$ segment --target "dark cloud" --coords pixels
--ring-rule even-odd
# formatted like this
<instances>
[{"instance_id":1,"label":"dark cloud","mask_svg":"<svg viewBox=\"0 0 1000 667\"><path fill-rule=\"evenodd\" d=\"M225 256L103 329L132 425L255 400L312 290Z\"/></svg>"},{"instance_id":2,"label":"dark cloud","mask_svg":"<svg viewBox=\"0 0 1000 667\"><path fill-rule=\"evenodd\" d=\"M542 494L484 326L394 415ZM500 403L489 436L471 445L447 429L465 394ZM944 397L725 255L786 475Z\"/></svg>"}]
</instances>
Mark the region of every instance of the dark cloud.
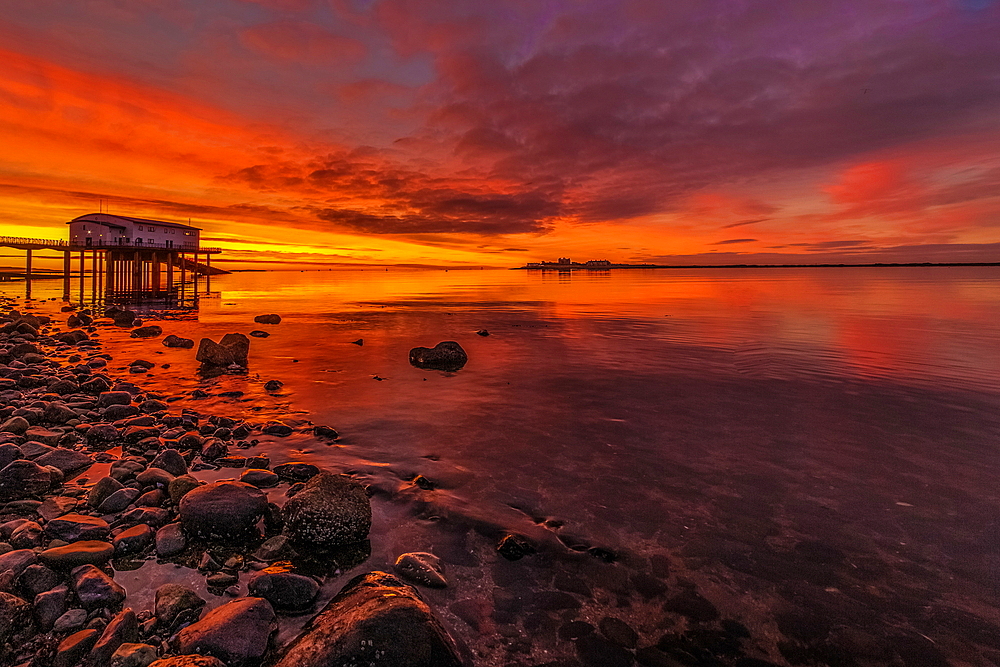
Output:
<instances>
[{"instance_id":1,"label":"dark cloud","mask_svg":"<svg viewBox=\"0 0 1000 667\"><path fill-rule=\"evenodd\" d=\"M756 242L758 239L748 238L740 238L738 239L731 239L719 241L713 243L710 245L721 245L736 244L752 242Z\"/></svg>"},{"instance_id":2,"label":"dark cloud","mask_svg":"<svg viewBox=\"0 0 1000 667\"><path fill-rule=\"evenodd\" d=\"M744 221L723 225L722 228L725 229L748 225L755 224L769 220L771 218L763 218L757 219Z\"/></svg>"}]
</instances>

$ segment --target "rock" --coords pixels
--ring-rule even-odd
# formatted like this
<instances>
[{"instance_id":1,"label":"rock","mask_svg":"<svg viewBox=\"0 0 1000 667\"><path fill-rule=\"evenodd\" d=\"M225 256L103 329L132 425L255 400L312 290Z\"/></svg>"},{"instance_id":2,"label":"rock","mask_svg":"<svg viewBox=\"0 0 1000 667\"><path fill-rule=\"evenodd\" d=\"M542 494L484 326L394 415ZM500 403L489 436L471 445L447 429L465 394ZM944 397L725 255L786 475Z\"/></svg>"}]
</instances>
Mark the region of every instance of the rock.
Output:
<instances>
[{"instance_id":1,"label":"rock","mask_svg":"<svg viewBox=\"0 0 1000 667\"><path fill-rule=\"evenodd\" d=\"M252 337L261 338L265 338L271 336L268 332L260 330L255 330L248 333Z\"/></svg>"},{"instance_id":2,"label":"rock","mask_svg":"<svg viewBox=\"0 0 1000 667\"><path fill-rule=\"evenodd\" d=\"M162 333L162 328L156 325L146 325L133 330L130 335L131 338L154 338L160 336Z\"/></svg>"},{"instance_id":3,"label":"rock","mask_svg":"<svg viewBox=\"0 0 1000 667\"><path fill-rule=\"evenodd\" d=\"M317 425L312 429L315 436L332 440L337 440L339 437L339 433L332 427L321 425Z\"/></svg>"},{"instance_id":4,"label":"rock","mask_svg":"<svg viewBox=\"0 0 1000 667\"><path fill-rule=\"evenodd\" d=\"M120 645L111 656L110 667L146 667L157 660L157 655L156 648L148 644L131 642L127 642Z\"/></svg>"},{"instance_id":5,"label":"rock","mask_svg":"<svg viewBox=\"0 0 1000 667\"><path fill-rule=\"evenodd\" d=\"M61 576L50 568L40 564L35 564L26 568L19 579L19 582L23 591L30 594L28 599L32 599L39 594L50 590L56 587L61 581Z\"/></svg>"},{"instance_id":6,"label":"rock","mask_svg":"<svg viewBox=\"0 0 1000 667\"><path fill-rule=\"evenodd\" d=\"M53 401L43 410L43 417L45 421L55 424L64 424L69 421L78 417L77 413L73 409L69 408L66 404L59 401Z\"/></svg>"},{"instance_id":7,"label":"rock","mask_svg":"<svg viewBox=\"0 0 1000 667\"><path fill-rule=\"evenodd\" d=\"M152 543L154 536L153 532L149 525L145 524L138 524L120 533L114 538L113 543L117 555L126 555L139 553Z\"/></svg>"},{"instance_id":8,"label":"rock","mask_svg":"<svg viewBox=\"0 0 1000 667\"><path fill-rule=\"evenodd\" d=\"M328 473L321 473L310 480L305 487L285 504L282 514L285 523L284 532L293 541L329 548L359 542L367 538L371 525L372 513L369 499L361 485L345 476Z\"/></svg>"},{"instance_id":9,"label":"rock","mask_svg":"<svg viewBox=\"0 0 1000 667\"><path fill-rule=\"evenodd\" d=\"M267 650L269 638L275 627L275 614L270 604L262 598L250 597L232 601L210 611L200 620L184 628L176 635L175 645L177 652L207 654L218 658L230 665L236 665L261 658Z\"/></svg>"},{"instance_id":10,"label":"rock","mask_svg":"<svg viewBox=\"0 0 1000 667\"><path fill-rule=\"evenodd\" d=\"M194 348L194 340L181 337L172 334L165 337L162 342L165 347L189 349Z\"/></svg>"},{"instance_id":11,"label":"rock","mask_svg":"<svg viewBox=\"0 0 1000 667\"><path fill-rule=\"evenodd\" d=\"M156 467L151 466L136 476L136 481L144 487L156 486L168 488L171 481L175 479L174 475L167 471Z\"/></svg>"},{"instance_id":12,"label":"rock","mask_svg":"<svg viewBox=\"0 0 1000 667\"><path fill-rule=\"evenodd\" d=\"M107 537L110 529L108 523L99 518L78 514L67 514L50 521L46 524L45 531L46 535L52 539L59 539L65 542L74 542L84 540L101 540Z\"/></svg>"},{"instance_id":13,"label":"rock","mask_svg":"<svg viewBox=\"0 0 1000 667\"><path fill-rule=\"evenodd\" d=\"M113 493L102 502L98 509L102 514L112 514L122 512L134 502L140 495L140 490L129 487L125 487Z\"/></svg>"},{"instance_id":14,"label":"rock","mask_svg":"<svg viewBox=\"0 0 1000 667\"><path fill-rule=\"evenodd\" d=\"M37 458L35 461L38 465L45 466L52 466L58 469L66 475L87 468L94 463L92 456L83 452L61 448L57 448Z\"/></svg>"},{"instance_id":15,"label":"rock","mask_svg":"<svg viewBox=\"0 0 1000 667\"><path fill-rule=\"evenodd\" d=\"M210 587L217 588L223 588L238 583L238 576L227 572L219 572L206 577L206 584Z\"/></svg>"},{"instance_id":16,"label":"rock","mask_svg":"<svg viewBox=\"0 0 1000 667\"><path fill-rule=\"evenodd\" d=\"M55 569L70 570L82 565L104 565L113 555L115 550L113 545L104 541L89 540L76 542L63 546L53 547L41 552L38 556L42 563Z\"/></svg>"},{"instance_id":17,"label":"rock","mask_svg":"<svg viewBox=\"0 0 1000 667\"><path fill-rule=\"evenodd\" d=\"M193 655L174 656L158 660L148 666L150 667L227 667L224 663L218 659L212 656Z\"/></svg>"},{"instance_id":18,"label":"rock","mask_svg":"<svg viewBox=\"0 0 1000 667\"><path fill-rule=\"evenodd\" d=\"M352 342L352 344L358 345L359 347L364 345L364 339L360 338Z\"/></svg>"},{"instance_id":19,"label":"rock","mask_svg":"<svg viewBox=\"0 0 1000 667\"><path fill-rule=\"evenodd\" d=\"M115 325L121 327L132 327L138 318L137 314L135 312L128 310L120 310L110 315L114 321Z\"/></svg>"},{"instance_id":20,"label":"rock","mask_svg":"<svg viewBox=\"0 0 1000 667\"><path fill-rule=\"evenodd\" d=\"M213 536L229 539L238 539L254 532L256 523L264 514L267 508L267 499L265 494L254 486L240 482L228 482L222 481L201 486L186 494L180 502L180 519L185 532L202 537Z\"/></svg>"},{"instance_id":21,"label":"rock","mask_svg":"<svg viewBox=\"0 0 1000 667\"><path fill-rule=\"evenodd\" d=\"M146 414L151 414L168 410L168 405L164 402L156 400L148 400L141 403L138 407L140 412Z\"/></svg>"},{"instance_id":22,"label":"rock","mask_svg":"<svg viewBox=\"0 0 1000 667\"><path fill-rule=\"evenodd\" d=\"M241 366L247 365L250 342L245 335L237 333L226 334L218 344L206 337L200 341L198 350L196 354L196 360L207 366L225 367L235 363Z\"/></svg>"},{"instance_id":23,"label":"rock","mask_svg":"<svg viewBox=\"0 0 1000 667\"><path fill-rule=\"evenodd\" d=\"M52 475L46 468L28 460L15 460L0 470L0 501L11 501L40 495L48 491L52 484Z\"/></svg>"},{"instance_id":24,"label":"rock","mask_svg":"<svg viewBox=\"0 0 1000 667\"><path fill-rule=\"evenodd\" d=\"M52 667L74 667L80 663L97 641L99 634L97 629L85 629L77 632L65 638L58 646Z\"/></svg>"},{"instance_id":25,"label":"rock","mask_svg":"<svg viewBox=\"0 0 1000 667\"><path fill-rule=\"evenodd\" d=\"M275 608L281 610L301 610L310 606L319 592L319 586L316 581L309 577L293 573L279 567L269 567L253 575L249 581L248 588L250 595L266 599Z\"/></svg>"},{"instance_id":26,"label":"rock","mask_svg":"<svg viewBox=\"0 0 1000 667\"><path fill-rule=\"evenodd\" d=\"M117 461L112 464L109 473L111 477L121 482L133 479L138 474L147 468L144 461L135 457L129 457Z\"/></svg>"},{"instance_id":27,"label":"rock","mask_svg":"<svg viewBox=\"0 0 1000 667\"><path fill-rule=\"evenodd\" d=\"M0 445L0 470L16 460L23 459L23 451L16 445L11 443L8 443Z\"/></svg>"},{"instance_id":28,"label":"rock","mask_svg":"<svg viewBox=\"0 0 1000 667\"><path fill-rule=\"evenodd\" d=\"M476 331L477 335L485 337L490 335L489 331L485 329L481 329Z\"/></svg>"},{"instance_id":29,"label":"rock","mask_svg":"<svg viewBox=\"0 0 1000 667\"><path fill-rule=\"evenodd\" d=\"M0 432L13 433L17 435L23 435L30 428L30 424L24 417L16 416L5 421L0 427Z\"/></svg>"},{"instance_id":30,"label":"rock","mask_svg":"<svg viewBox=\"0 0 1000 667\"><path fill-rule=\"evenodd\" d=\"M254 486L260 488L268 488L276 486L279 482L279 477L274 473L268 470L258 469L248 469L241 474L240 481Z\"/></svg>"},{"instance_id":31,"label":"rock","mask_svg":"<svg viewBox=\"0 0 1000 667\"><path fill-rule=\"evenodd\" d=\"M112 405L104 409L104 418L115 421L139 414L139 410L136 406L128 405Z\"/></svg>"},{"instance_id":32,"label":"rock","mask_svg":"<svg viewBox=\"0 0 1000 667\"><path fill-rule=\"evenodd\" d=\"M98 396L98 407L108 407L114 405L122 405L126 406L130 405L132 399L131 394L126 391L109 391L103 392Z\"/></svg>"},{"instance_id":33,"label":"rock","mask_svg":"<svg viewBox=\"0 0 1000 667\"><path fill-rule=\"evenodd\" d=\"M307 481L318 474L320 470L316 465L303 462L289 462L274 467L273 472L280 477L294 481Z\"/></svg>"},{"instance_id":34,"label":"rock","mask_svg":"<svg viewBox=\"0 0 1000 667\"><path fill-rule=\"evenodd\" d=\"M272 562L280 559L287 554L287 546L288 538L284 535L278 535L263 542L254 554L254 557L265 562Z\"/></svg>"},{"instance_id":35,"label":"rock","mask_svg":"<svg viewBox=\"0 0 1000 667\"><path fill-rule=\"evenodd\" d=\"M41 546L43 540L42 527L37 523L33 521L27 521L12 532L10 537L9 542L15 549L30 549Z\"/></svg>"},{"instance_id":36,"label":"rock","mask_svg":"<svg viewBox=\"0 0 1000 667\"><path fill-rule=\"evenodd\" d=\"M185 611L201 609L207 603L195 591L183 585L170 583L161 586L155 591L154 613L162 627L170 627L178 615Z\"/></svg>"},{"instance_id":37,"label":"rock","mask_svg":"<svg viewBox=\"0 0 1000 667\"><path fill-rule=\"evenodd\" d=\"M187 545L187 541L179 523L170 523L160 528L157 532L155 538L155 544L157 553L159 557L167 558L183 552Z\"/></svg>"},{"instance_id":38,"label":"rock","mask_svg":"<svg viewBox=\"0 0 1000 667\"><path fill-rule=\"evenodd\" d=\"M164 449L149 464L151 468L158 468L166 471L175 476L179 476L184 475L188 472L186 463L182 455L175 449Z\"/></svg>"},{"instance_id":39,"label":"rock","mask_svg":"<svg viewBox=\"0 0 1000 667\"><path fill-rule=\"evenodd\" d=\"M259 315L254 317L254 322L262 324L279 324L281 321L281 317L276 314L266 314L264 315Z\"/></svg>"},{"instance_id":40,"label":"rock","mask_svg":"<svg viewBox=\"0 0 1000 667\"><path fill-rule=\"evenodd\" d=\"M115 492L123 488L123 484L117 480L109 476L105 476L98 480L90 490L87 496L87 504L93 508L97 508L111 495Z\"/></svg>"},{"instance_id":41,"label":"rock","mask_svg":"<svg viewBox=\"0 0 1000 667\"><path fill-rule=\"evenodd\" d=\"M24 435L28 440L42 443L51 447L56 447L60 439L64 436L64 432L60 430L48 429L36 426L28 429Z\"/></svg>"},{"instance_id":42,"label":"rock","mask_svg":"<svg viewBox=\"0 0 1000 667\"><path fill-rule=\"evenodd\" d=\"M9 649L19 650L21 641L31 635L34 630L33 624L32 607L29 603L17 596L4 592L0 592L0 664L10 664L3 660Z\"/></svg>"},{"instance_id":43,"label":"rock","mask_svg":"<svg viewBox=\"0 0 1000 667\"><path fill-rule=\"evenodd\" d=\"M433 554L424 552L403 553L396 561L395 570L405 578L415 583L434 588L443 588L447 586L447 582L444 576L444 569L440 559Z\"/></svg>"},{"instance_id":44,"label":"rock","mask_svg":"<svg viewBox=\"0 0 1000 667\"><path fill-rule=\"evenodd\" d=\"M48 386L48 392L63 395L77 393L79 390L79 384L69 379L62 379L53 383Z\"/></svg>"},{"instance_id":45,"label":"rock","mask_svg":"<svg viewBox=\"0 0 1000 667\"><path fill-rule=\"evenodd\" d=\"M310 621L277 662L275 667L324 666L356 664L363 665L373 664L404 667L461 667L462 663L451 638L413 588L382 572L372 572L358 577L349 582L318 616Z\"/></svg>"},{"instance_id":46,"label":"rock","mask_svg":"<svg viewBox=\"0 0 1000 667\"><path fill-rule=\"evenodd\" d=\"M456 341L445 341L437 344L434 348L418 347L412 348L409 353L409 362L415 367L424 369L448 371L456 371L460 369L467 363L468 359L466 352Z\"/></svg>"},{"instance_id":47,"label":"rock","mask_svg":"<svg viewBox=\"0 0 1000 667\"><path fill-rule=\"evenodd\" d=\"M535 553L535 548L523 538L509 533L502 538L497 547L497 552L506 559L512 561L518 560L527 555Z\"/></svg>"},{"instance_id":48,"label":"rock","mask_svg":"<svg viewBox=\"0 0 1000 667\"><path fill-rule=\"evenodd\" d=\"M68 589L64 584L47 591L38 594L34 599L33 608L34 617L40 628L45 632L53 628L55 621L67 612Z\"/></svg>"},{"instance_id":49,"label":"rock","mask_svg":"<svg viewBox=\"0 0 1000 667\"><path fill-rule=\"evenodd\" d=\"M82 609L70 609L58 618L53 626L53 630L57 632L63 632L76 630L83 627L88 618L88 614L86 610Z\"/></svg>"},{"instance_id":50,"label":"rock","mask_svg":"<svg viewBox=\"0 0 1000 667\"><path fill-rule=\"evenodd\" d=\"M283 437L293 434L293 429L282 422L275 421L273 422L269 422L260 430L265 434Z\"/></svg>"},{"instance_id":51,"label":"rock","mask_svg":"<svg viewBox=\"0 0 1000 667\"><path fill-rule=\"evenodd\" d=\"M112 655L124 642L137 642L139 638L137 615L130 609L126 609L113 617L105 628L92 650L89 657L90 662L95 665L105 665L109 663Z\"/></svg>"},{"instance_id":52,"label":"rock","mask_svg":"<svg viewBox=\"0 0 1000 667\"><path fill-rule=\"evenodd\" d=\"M202 485L200 481L190 475L185 474L175 478L168 483L168 494L171 500L175 504L179 504L181 500L186 494Z\"/></svg>"},{"instance_id":53,"label":"rock","mask_svg":"<svg viewBox=\"0 0 1000 667\"><path fill-rule=\"evenodd\" d=\"M125 599L126 593L125 589L115 582L102 571L93 565L82 565L73 569L71 573L73 589L84 608L91 609L102 607L116 607Z\"/></svg>"}]
</instances>

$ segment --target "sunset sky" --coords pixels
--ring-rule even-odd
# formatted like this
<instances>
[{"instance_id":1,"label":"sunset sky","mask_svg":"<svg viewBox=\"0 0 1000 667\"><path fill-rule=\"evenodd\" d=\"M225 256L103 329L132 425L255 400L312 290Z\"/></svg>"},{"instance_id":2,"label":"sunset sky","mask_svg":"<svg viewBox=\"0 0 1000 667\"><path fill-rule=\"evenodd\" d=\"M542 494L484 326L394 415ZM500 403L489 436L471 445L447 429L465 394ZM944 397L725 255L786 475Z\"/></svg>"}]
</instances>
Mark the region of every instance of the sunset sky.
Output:
<instances>
[{"instance_id":1,"label":"sunset sky","mask_svg":"<svg viewBox=\"0 0 1000 667\"><path fill-rule=\"evenodd\" d=\"M560 256L680 264L765 262L1000 261L1000 2L994 0L165 0L0 0L0 230L7 235L60 238L70 218L108 206L111 213L183 221L203 227L203 244L221 246L234 267L282 268L358 264L462 266L511 266Z\"/></svg>"}]
</instances>

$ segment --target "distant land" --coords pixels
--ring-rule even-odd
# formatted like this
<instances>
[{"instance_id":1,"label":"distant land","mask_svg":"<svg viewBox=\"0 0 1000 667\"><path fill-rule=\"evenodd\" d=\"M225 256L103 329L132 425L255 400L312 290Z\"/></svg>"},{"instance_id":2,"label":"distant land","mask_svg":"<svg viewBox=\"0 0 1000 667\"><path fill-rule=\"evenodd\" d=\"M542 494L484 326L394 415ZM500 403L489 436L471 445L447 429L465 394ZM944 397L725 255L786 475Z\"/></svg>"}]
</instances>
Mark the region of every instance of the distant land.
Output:
<instances>
[{"instance_id":1,"label":"distant land","mask_svg":"<svg viewBox=\"0 0 1000 667\"><path fill-rule=\"evenodd\" d=\"M901 263L862 263L856 264L840 263L794 264L719 264L701 265L625 264L612 263L606 260L590 260L582 263L565 261L551 262L531 262L519 267L514 267L510 270L537 270L560 271L586 270L590 271L616 269L700 269L723 268L864 268L887 267L930 267L985 266L1000 266L1000 262L923 262Z\"/></svg>"}]
</instances>

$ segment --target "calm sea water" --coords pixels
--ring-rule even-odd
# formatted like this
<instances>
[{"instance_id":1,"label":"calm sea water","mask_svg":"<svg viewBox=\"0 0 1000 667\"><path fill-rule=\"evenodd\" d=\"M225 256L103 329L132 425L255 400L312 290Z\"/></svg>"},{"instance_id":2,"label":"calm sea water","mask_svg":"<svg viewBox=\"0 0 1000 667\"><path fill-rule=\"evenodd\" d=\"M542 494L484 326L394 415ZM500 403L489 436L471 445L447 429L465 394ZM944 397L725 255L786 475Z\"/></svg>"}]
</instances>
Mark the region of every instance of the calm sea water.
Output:
<instances>
[{"instance_id":1,"label":"calm sea water","mask_svg":"<svg viewBox=\"0 0 1000 667\"><path fill-rule=\"evenodd\" d=\"M720 616L748 627L739 654L784 663L1000 664L1000 412L1000 267L869 269L668 270L556 273L513 271L349 271L237 274L214 279L196 314L150 313L168 332L192 338L265 328L272 336L252 341L250 376L200 377L191 351L169 349L116 332L102 334L121 363L140 357L171 365L136 380L201 412L334 425L343 439L329 447L300 436L266 439L254 452L268 452L274 463L299 459L355 474L378 491L371 558L353 571L387 567L404 551L430 550L445 559L452 586L425 596L481 664L539 664L558 659L593 661L558 632L573 620L623 619L639 633L641 648L672 637L708 651ZM456 340L468 351L469 363L456 373L422 371L408 365L409 348ZM496 538L509 530L538 544L540 553L511 564L494 553ZM139 607L146 605L164 566L119 573ZM275 312L284 318L278 326L253 325L253 315ZM60 285L36 283L35 297L55 295ZM275 395L261 388L271 378L285 383ZM429 491L410 482L418 474L434 483ZM327 598L344 582L334 577L326 588ZM209 398L189 398L195 388L209 391ZM219 397L223 391L244 391L243 397ZM233 475L224 468L206 479Z\"/></svg>"}]
</instances>

